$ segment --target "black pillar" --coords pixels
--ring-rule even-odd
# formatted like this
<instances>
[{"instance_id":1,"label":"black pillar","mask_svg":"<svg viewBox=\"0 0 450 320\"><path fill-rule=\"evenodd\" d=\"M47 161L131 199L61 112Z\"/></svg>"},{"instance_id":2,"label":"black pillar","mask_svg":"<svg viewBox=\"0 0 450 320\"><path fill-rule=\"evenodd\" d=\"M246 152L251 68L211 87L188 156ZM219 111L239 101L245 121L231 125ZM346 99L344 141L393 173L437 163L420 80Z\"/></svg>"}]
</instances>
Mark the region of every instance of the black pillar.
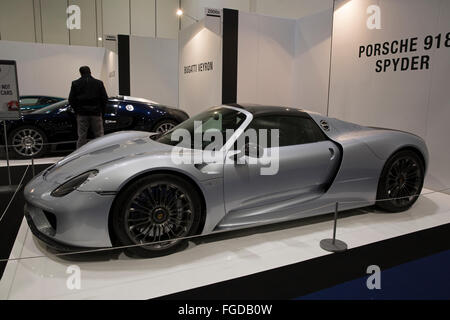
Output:
<instances>
[{"instance_id":1,"label":"black pillar","mask_svg":"<svg viewBox=\"0 0 450 320\"><path fill-rule=\"evenodd\" d=\"M222 88L222 104L237 103L237 80L238 58L238 33L239 11L230 9L223 9L223 49Z\"/></svg>"},{"instance_id":2,"label":"black pillar","mask_svg":"<svg viewBox=\"0 0 450 320\"><path fill-rule=\"evenodd\" d=\"M118 66L119 88L119 95L130 96L130 44L129 35L118 35Z\"/></svg>"}]
</instances>

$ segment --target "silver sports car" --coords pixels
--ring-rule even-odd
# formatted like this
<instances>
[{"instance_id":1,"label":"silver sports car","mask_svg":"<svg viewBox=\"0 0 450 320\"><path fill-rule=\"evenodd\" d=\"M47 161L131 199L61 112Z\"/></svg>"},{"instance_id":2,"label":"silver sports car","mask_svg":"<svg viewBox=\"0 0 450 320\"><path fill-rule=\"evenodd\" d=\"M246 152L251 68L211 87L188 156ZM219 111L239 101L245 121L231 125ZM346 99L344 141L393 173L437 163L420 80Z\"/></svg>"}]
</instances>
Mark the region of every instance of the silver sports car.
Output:
<instances>
[{"instance_id":1,"label":"silver sports car","mask_svg":"<svg viewBox=\"0 0 450 320\"><path fill-rule=\"evenodd\" d=\"M135 131L114 133L92 141L35 177L25 188L26 207L25 212L30 228L35 235L51 247L66 251L100 247L133 246L125 251L131 255L148 257L167 254L183 248L188 242L182 237L296 219L333 212L335 202L340 202L340 209L345 210L376 204L384 210L394 212L408 209L416 200L421 191L428 161L428 152L424 141L419 137L405 132L361 126L307 111L291 108L234 104L214 107L180 124L169 132L157 134Z\"/></svg>"}]
</instances>

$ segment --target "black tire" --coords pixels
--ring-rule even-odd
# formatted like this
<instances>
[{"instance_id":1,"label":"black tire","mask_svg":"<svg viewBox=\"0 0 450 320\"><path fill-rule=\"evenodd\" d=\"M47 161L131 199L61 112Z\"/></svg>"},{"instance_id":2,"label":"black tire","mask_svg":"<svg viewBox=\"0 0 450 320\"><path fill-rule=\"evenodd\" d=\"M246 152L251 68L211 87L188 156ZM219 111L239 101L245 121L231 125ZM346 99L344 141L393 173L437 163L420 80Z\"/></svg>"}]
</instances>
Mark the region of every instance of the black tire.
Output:
<instances>
[{"instance_id":1,"label":"black tire","mask_svg":"<svg viewBox=\"0 0 450 320\"><path fill-rule=\"evenodd\" d=\"M156 257L170 254L185 248L188 244L188 240L171 240L193 235L197 230L201 219L202 211L200 196L190 183L179 177L168 174L154 174L139 179L121 191L116 200L111 219L113 235L117 246L134 246L124 250L126 254L133 257Z\"/></svg>"},{"instance_id":2,"label":"black tire","mask_svg":"<svg viewBox=\"0 0 450 320\"><path fill-rule=\"evenodd\" d=\"M407 210L416 202L422 190L424 179L424 164L421 158L416 152L409 150L404 150L396 153L388 159L382 171L378 185L377 196L377 206L382 209L391 212L398 212Z\"/></svg>"},{"instance_id":3,"label":"black tire","mask_svg":"<svg viewBox=\"0 0 450 320\"><path fill-rule=\"evenodd\" d=\"M23 126L13 130L9 135L8 140L12 156L16 158L23 159L39 158L44 156L48 150L48 145L46 145L48 141L46 134L40 129L34 126Z\"/></svg>"},{"instance_id":4,"label":"black tire","mask_svg":"<svg viewBox=\"0 0 450 320\"><path fill-rule=\"evenodd\" d=\"M171 129L179 124L177 121L170 119L163 119L155 124L152 129L152 132L160 133L164 133Z\"/></svg>"}]
</instances>

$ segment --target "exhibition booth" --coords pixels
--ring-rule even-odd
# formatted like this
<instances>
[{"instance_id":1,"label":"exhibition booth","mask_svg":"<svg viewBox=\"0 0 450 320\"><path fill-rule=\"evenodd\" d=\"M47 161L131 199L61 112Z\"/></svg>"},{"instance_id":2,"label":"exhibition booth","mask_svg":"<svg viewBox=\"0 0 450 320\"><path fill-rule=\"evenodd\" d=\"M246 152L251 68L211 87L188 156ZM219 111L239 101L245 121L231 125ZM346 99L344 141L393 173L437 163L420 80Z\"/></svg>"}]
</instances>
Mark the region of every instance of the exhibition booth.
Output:
<instances>
[{"instance_id":1,"label":"exhibition booth","mask_svg":"<svg viewBox=\"0 0 450 320\"><path fill-rule=\"evenodd\" d=\"M205 16L185 26L180 22L177 40L118 33L103 47L34 43L0 40L0 72L10 65L8 84L18 88L6 89L6 76L0 77L6 108L1 110L0 206L0 299L347 299L449 299L445 273L433 267L449 262L450 184L448 135L445 131L450 112L447 86L450 81L450 3L445 1L335 0L319 10L300 17L280 17L228 8L205 8ZM102 81L109 98L104 100L102 119L105 135L77 148L80 114L69 95L80 66L89 66L93 77ZM34 95L59 98L56 103L23 105ZM378 271L383 275L383 291L370 276ZM405 285L412 276L418 281L414 290ZM420 289L431 281L436 289L432 292ZM186 145L184 133L193 135ZM404 290L386 285L394 282Z\"/></svg>"}]
</instances>

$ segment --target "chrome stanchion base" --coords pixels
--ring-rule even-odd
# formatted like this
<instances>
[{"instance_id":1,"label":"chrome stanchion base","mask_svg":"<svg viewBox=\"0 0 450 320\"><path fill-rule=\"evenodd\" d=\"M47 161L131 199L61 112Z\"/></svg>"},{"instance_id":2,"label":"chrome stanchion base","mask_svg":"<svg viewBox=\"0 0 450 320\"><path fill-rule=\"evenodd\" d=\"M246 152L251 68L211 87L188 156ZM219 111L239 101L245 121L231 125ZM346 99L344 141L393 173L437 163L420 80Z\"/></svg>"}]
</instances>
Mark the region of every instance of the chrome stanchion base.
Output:
<instances>
[{"instance_id":1,"label":"chrome stanchion base","mask_svg":"<svg viewBox=\"0 0 450 320\"><path fill-rule=\"evenodd\" d=\"M344 242L340 240L336 239L324 239L320 241L320 247L325 250L331 252L343 252L347 250L347 244Z\"/></svg>"}]
</instances>

